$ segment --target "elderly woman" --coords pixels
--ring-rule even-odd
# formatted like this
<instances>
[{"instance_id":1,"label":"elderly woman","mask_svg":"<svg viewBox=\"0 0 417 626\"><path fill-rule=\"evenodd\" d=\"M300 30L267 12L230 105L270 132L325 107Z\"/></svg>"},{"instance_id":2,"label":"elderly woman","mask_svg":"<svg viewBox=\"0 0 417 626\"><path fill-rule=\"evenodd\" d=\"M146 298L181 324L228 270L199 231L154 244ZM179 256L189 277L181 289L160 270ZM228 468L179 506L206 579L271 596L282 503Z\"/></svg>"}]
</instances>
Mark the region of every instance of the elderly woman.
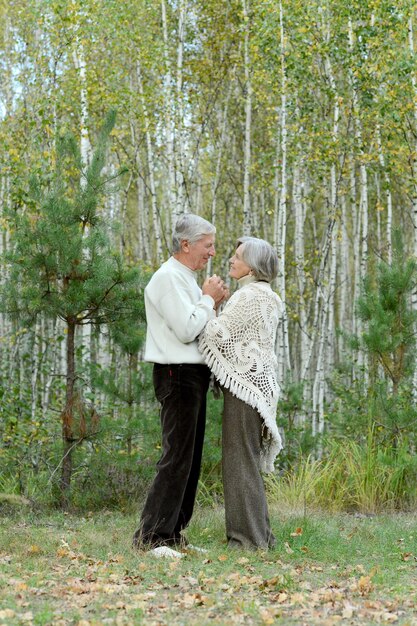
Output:
<instances>
[{"instance_id":1,"label":"elderly woman","mask_svg":"<svg viewBox=\"0 0 417 626\"><path fill-rule=\"evenodd\" d=\"M276 329L281 315L282 305L280 298L273 292L270 283L276 277L278 269L278 258L276 252L268 242L252 237L242 237L238 240L236 252L230 260L230 276L238 281L239 288L232 296L219 316L209 321L200 337L199 348L223 391L224 397L224 409L222 431L222 463L227 539L230 546L266 549L275 545L275 539L271 531L264 485L261 472L272 472L274 460L282 447L281 440L276 423L276 413L279 390L276 373L277 363L275 352Z\"/></svg>"}]
</instances>

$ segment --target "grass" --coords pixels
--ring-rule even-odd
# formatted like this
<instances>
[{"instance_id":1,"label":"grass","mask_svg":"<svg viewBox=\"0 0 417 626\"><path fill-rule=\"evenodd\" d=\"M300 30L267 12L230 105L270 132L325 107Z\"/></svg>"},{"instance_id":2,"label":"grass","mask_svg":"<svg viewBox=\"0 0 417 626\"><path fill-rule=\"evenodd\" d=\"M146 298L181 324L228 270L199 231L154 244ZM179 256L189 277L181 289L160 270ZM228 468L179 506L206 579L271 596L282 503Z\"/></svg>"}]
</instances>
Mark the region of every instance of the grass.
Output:
<instances>
[{"instance_id":1,"label":"grass","mask_svg":"<svg viewBox=\"0 0 417 626\"><path fill-rule=\"evenodd\" d=\"M366 514L373 514L391 510L405 509L414 510L416 506L416 465L414 456L401 454L394 450L378 447L370 434L365 446L354 441L332 442L325 456L321 459L314 459L311 455L301 459L295 468L291 468L280 476L273 474L266 476L266 483L272 501L284 502L287 507L317 507L334 512L347 511L356 511Z\"/></svg>"},{"instance_id":2,"label":"grass","mask_svg":"<svg viewBox=\"0 0 417 626\"><path fill-rule=\"evenodd\" d=\"M137 521L134 515L115 512L101 512L82 516L25 512L23 517L11 513L0 516L0 624L17 625L97 626L102 624L159 626L172 625L286 624L290 625L391 623L411 626L417 624L417 604L414 597L417 584L417 518L410 514L366 516L284 509L282 503L271 507L271 518L278 546L271 552L248 552L227 549L224 540L223 513L221 508L199 508L187 533L191 542L207 548L207 554L189 554L181 560L155 560L149 553L132 551L130 544Z\"/></svg>"}]
</instances>

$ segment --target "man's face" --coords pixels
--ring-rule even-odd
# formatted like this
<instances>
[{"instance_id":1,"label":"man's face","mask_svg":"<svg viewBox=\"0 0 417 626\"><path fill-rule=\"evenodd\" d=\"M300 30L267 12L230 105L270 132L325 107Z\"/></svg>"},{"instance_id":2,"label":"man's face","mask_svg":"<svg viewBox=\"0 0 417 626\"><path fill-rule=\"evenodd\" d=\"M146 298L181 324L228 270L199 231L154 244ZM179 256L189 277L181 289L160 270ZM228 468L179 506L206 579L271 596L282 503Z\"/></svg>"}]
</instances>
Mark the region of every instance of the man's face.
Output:
<instances>
[{"instance_id":1,"label":"man's face","mask_svg":"<svg viewBox=\"0 0 417 626\"><path fill-rule=\"evenodd\" d=\"M215 249L214 245L215 241L215 234L205 235L195 243L191 244L187 241L182 242L182 248L186 255L186 265L191 269L195 271L203 269L207 264L210 258L215 255Z\"/></svg>"}]
</instances>

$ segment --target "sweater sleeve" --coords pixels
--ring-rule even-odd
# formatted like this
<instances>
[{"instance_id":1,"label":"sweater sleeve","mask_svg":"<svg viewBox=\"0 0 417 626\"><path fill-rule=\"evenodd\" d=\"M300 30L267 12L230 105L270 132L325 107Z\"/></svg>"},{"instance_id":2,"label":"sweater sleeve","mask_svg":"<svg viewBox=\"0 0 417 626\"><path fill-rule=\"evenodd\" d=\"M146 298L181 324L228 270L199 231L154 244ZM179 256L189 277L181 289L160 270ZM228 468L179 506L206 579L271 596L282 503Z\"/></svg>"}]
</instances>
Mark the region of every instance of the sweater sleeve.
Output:
<instances>
[{"instance_id":1,"label":"sweater sleeve","mask_svg":"<svg viewBox=\"0 0 417 626\"><path fill-rule=\"evenodd\" d=\"M177 282L170 282L159 301L159 310L167 325L182 343L189 343L195 340L209 320L215 316L213 298L208 295L201 295L200 299L194 304L190 291L190 287L185 283Z\"/></svg>"}]
</instances>

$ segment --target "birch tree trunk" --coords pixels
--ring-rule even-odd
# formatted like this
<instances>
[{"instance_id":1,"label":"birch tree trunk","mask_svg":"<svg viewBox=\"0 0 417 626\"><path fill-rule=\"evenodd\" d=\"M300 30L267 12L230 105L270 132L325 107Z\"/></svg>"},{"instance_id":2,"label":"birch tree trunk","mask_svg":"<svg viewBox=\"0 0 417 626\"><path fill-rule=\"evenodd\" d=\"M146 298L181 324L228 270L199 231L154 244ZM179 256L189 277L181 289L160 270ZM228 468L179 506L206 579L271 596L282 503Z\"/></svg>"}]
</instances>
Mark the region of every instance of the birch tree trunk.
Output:
<instances>
[{"instance_id":1,"label":"birch tree trunk","mask_svg":"<svg viewBox=\"0 0 417 626\"><path fill-rule=\"evenodd\" d=\"M320 283L323 290L322 317L315 381L313 387L313 432L317 428L317 434L322 434L324 430L324 402L327 390L327 380L335 360L335 345L334 338L335 332L334 323L334 308L337 271L336 220L338 211L337 176L337 162L335 156L330 167L330 175L329 222L331 229L329 245L330 249L330 274L325 284ZM327 54L325 60L326 74L331 87L333 115L332 140L335 147L338 143L340 110L338 93L331 63ZM326 40L330 43L330 30L326 34ZM336 148L333 154L337 154Z\"/></svg>"},{"instance_id":2,"label":"birch tree trunk","mask_svg":"<svg viewBox=\"0 0 417 626\"><path fill-rule=\"evenodd\" d=\"M286 308L286 270L285 266L287 215L287 138L288 134L287 125L287 85L285 56L286 52L284 22L282 2L280 2L280 48L281 70L281 96L279 137L280 134L280 155L281 165L280 176L276 190L276 201L274 241L280 262L280 268L278 278L278 289L284 305L282 324L280 325L277 339L278 347L278 374L280 386L284 384L287 372L291 371L289 344L288 319ZM277 177L279 171L277 162Z\"/></svg>"},{"instance_id":3,"label":"birch tree trunk","mask_svg":"<svg viewBox=\"0 0 417 626\"><path fill-rule=\"evenodd\" d=\"M156 200L155 169L152 142L150 131L150 120L144 94L141 66L138 59L136 63L138 85L141 101L145 124L145 130L148 168L149 182L149 188L151 199L151 206L153 222L153 234L155 239L156 253L156 261L157 265L160 265L163 259L159 214Z\"/></svg>"},{"instance_id":4,"label":"birch tree trunk","mask_svg":"<svg viewBox=\"0 0 417 626\"><path fill-rule=\"evenodd\" d=\"M293 174L293 198L294 218L295 222L294 249L299 303L297 309L299 328L299 356L298 360L293 355L294 378L299 379L301 372L305 371L305 367L308 351L308 328L307 311L305 301L305 244L304 240L305 212L305 206L303 202L301 187L300 156L298 157L294 165ZM301 148L298 153L300 154Z\"/></svg>"},{"instance_id":5,"label":"birch tree trunk","mask_svg":"<svg viewBox=\"0 0 417 626\"><path fill-rule=\"evenodd\" d=\"M341 222L340 226L341 232L341 244L339 248L339 258L338 269L340 277L339 283L340 287L340 302L339 325L343 330L349 333L352 333L351 308L352 292L351 269L352 267L350 249L350 244L348 230L347 200L345 194L342 194L340 199L341 209ZM342 356L344 348L344 340L340 333L338 344L338 352Z\"/></svg>"},{"instance_id":6,"label":"birch tree trunk","mask_svg":"<svg viewBox=\"0 0 417 626\"><path fill-rule=\"evenodd\" d=\"M73 53L74 64L79 73L80 99L80 145L81 157L84 168L88 166L91 158L91 145L88 130L88 122L89 118L88 109L88 95L87 90L88 86L87 79L87 68L82 44L79 41L77 36L76 43L76 47ZM83 176L81 179L81 185L85 186L86 182Z\"/></svg>"},{"instance_id":7,"label":"birch tree trunk","mask_svg":"<svg viewBox=\"0 0 417 626\"><path fill-rule=\"evenodd\" d=\"M65 406L62 417L62 425L63 455L61 465L61 479L60 486L61 504L64 509L68 508L73 465L73 450L76 444L73 432L73 416L75 396L75 382L76 378L75 369L75 331L76 329L75 320L70 319L67 323L66 352L66 395Z\"/></svg>"},{"instance_id":8,"label":"birch tree trunk","mask_svg":"<svg viewBox=\"0 0 417 626\"><path fill-rule=\"evenodd\" d=\"M386 214L387 214L386 221L386 252L387 262L391 265L392 259L392 233L393 213L391 187L391 180L388 172L386 168L385 157L382 145L380 126L378 122L376 126L376 134L378 150L378 157L383 176L385 188Z\"/></svg>"},{"instance_id":9,"label":"birch tree trunk","mask_svg":"<svg viewBox=\"0 0 417 626\"><path fill-rule=\"evenodd\" d=\"M172 66L169 47L168 27L165 0L161 0L162 27L163 31L165 72L164 87L164 92L165 100L164 104L165 120L165 126L167 153L168 174L167 195L167 202L168 204L166 212L168 223L167 231L172 235L172 226L176 221L178 217L178 204L176 196L177 192L175 180L174 123L174 114L173 105L174 97L172 80Z\"/></svg>"},{"instance_id":10,"label":"birch tree trunk","mask_svg":"<svg viewBox=\"0 0 417 626\"><path fill-rule=\"evenodd\" d=\"M227 138L227 128L229 103L231 95L231 84L230 82L227 91L226 99L222 113L220 124L220 135L216 163L215 174L211 186L212 199L211 206L211 222L215 227L217 220L217 198L221 175L222 161L223 153ZM210 276L212 272L212 258L211 256L207 264L206 276Z\"/></svg>"},{"instance_id":11,"label":"birch tree trunk","mask_svg":"<svg viewBox=\"0 0 417 626\"><path fill-rule=\"evenodd\" d=\"M359 268L358 277L356 283L356 294L355 302L360 293L360 286L367 272L368 248L368 179L362 140L362 124L361 120L357 85L352 67L350 70L350 79L352 92L353 112L353 119L355 142L359 160L359 207L357 233L359 248L357 252L359 256ZM364 372L364 383L367 384L367 377L366 360L362 351L358 351L358 365ZM348 26L348 32L349 46L352 53L354 46L354 39L352 21L349 17ZM362 324L359 318L356 321L356 332L359 336L362 331ZM356 160L356 153L352 158L353 164Z\"/></svg>"},{"instance_id":12,"label":"birch tree trunk","mask_svg":"<svg viewBox=\"0 0 417 626\"><path fill-rule=\"evenodd\" d=\"M250 8L250 0L242 0L243 11L243 15L245 23L244 44L244 73L245 79L244 90L245 112L244 152L243 205L243 231L244 235L251 235L251 213L250 190L251 147L252 102L252 92L250 58L250 18L249 14Z\"/></svg>"},{"instance_id":13,"label":"birch tree trunk","mask_svg":"<svg viewBox=\"0 0 417 626\"><path fill-rule=\"evenodd\" d=\"M31 417L32 421L35 421L38 402L38 386L39 372L41 365L42 345L41 320L37 318L33 333L33 343L31 347Z\"/></svg>"},{"instance_id":14,"label":"birch tree trunk","mask_svg":"<svg viewBox=\"0 0 417 626\"><path fill-rule=\"evenodd\" d=\"M78 71L79 75L80 101L80 149L82 165L84 170L89 166L92 153L88 130L89 115L88 110L88 94L87 67L85 58L83 45L79 38L77 31L78 26L76 26L76 32L75 47L73 53L74 64ZM90 344L91 325L81 326L80 332L77 338L81 346L81 359L82 369L88 369L87 363L91 362L91 356L88 352L88 348ZM84 176L84 172L81 173L80 184L83 189L86 186L87 182ZM89 379L88 383L91 387L91 382ZM87 226L85 232L87 235Z\"/></svg>"},{"instance_id":15,"label":"birch tree trunk","mask_svg":"<svg viewBox=\"0 0 417 626\"><path fill-rule=\"evenodd\" d=\"M413 251L415 258L417 255L417 73L414 69L411 73L411 81L412 91L414 95L413 120L413 130L414 144L411 156L412 182L412 215L414 232L413 247ZM409 50L414 60L416 58L414 42L414 34L413 13L411 13L408 24L408 38ZM413 382L413 389L414 397L417 398L417 360L415 360ZM413 292L412 301L413 309L417 311L417 289Z\"/></svg>"},{"instance_id":16,"label":"birch tree trunk","mask_svg":"<svg viewBox=\"0 0 417 626\"><path fill-rule=\"evenodd\" d=\"M184 96L183 91L183 63L186 15L188 4L187 0L179 0L178 15L178 31L177 54L176 79L176 104L175 127L176 131L175 138L175 151L174 156L175 162L176 184L176 208L173 217L173 222L186 208L187 196L185 187L186 183L184 174L185 170L184 157L184 107L183 100Z\"/></svg>"}]
</instances>

